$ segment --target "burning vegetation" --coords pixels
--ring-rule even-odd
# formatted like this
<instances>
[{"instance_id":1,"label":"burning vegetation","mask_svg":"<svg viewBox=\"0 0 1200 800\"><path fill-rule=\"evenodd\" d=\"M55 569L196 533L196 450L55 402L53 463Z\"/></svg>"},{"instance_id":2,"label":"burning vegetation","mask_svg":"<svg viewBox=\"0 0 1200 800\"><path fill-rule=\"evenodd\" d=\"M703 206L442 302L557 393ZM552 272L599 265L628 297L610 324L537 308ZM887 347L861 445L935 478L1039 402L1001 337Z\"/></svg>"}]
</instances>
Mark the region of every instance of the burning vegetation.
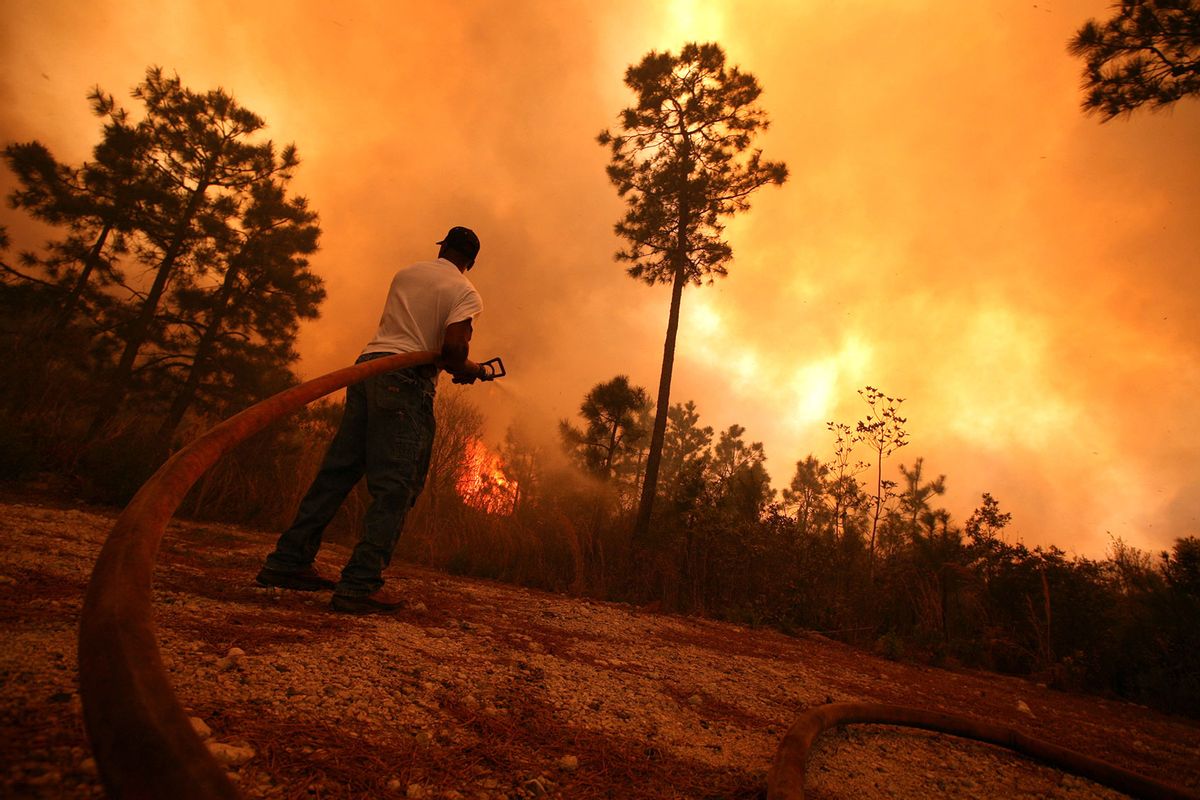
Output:
<instances>
[{"instance_id":1,"label":"burning vegetation","mask_svg":"<svg viewBox=\"0 0 1200 800\"><path fill-rule=\"evenodd\" d=\"M467 443L459 477L456 483L456 489L467 505L487 513L507 516L513 513L518 489L517 483L506 475L502 458L488 447L481 439L474 438Z\"/></svg>"}]
</instances>

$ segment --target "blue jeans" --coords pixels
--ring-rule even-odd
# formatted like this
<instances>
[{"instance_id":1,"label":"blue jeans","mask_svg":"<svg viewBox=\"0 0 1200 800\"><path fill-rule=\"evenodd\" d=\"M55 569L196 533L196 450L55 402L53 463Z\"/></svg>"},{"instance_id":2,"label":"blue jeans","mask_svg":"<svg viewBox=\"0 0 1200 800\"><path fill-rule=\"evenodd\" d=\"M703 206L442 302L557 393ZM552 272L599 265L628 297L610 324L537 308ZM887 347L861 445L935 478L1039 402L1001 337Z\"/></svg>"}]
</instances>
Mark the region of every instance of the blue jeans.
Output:
<instances>
[{"instance_id":1,"label":"blue jeans","mask_svg":"<svg viewBox=\"0 0 1200 800\"><path fill-rule=\"evenodd\" d=\"M302 569L312 564L321 544L323 532L350 491L365 474L371 502L365 516L363 533L343 571L334 592L348 596L367 596L383 586L382 572L389 564L407 514L422 490L430 461L435 428L433 406L436 370L431 367L418 367L384 373L348 387L343 416L318 473L300 506L294 523L280 536L275 550L266 560L267 567L287 571ZM370 354L359 357L359 362L389 354Z\"/></svg>"}]
</instances>

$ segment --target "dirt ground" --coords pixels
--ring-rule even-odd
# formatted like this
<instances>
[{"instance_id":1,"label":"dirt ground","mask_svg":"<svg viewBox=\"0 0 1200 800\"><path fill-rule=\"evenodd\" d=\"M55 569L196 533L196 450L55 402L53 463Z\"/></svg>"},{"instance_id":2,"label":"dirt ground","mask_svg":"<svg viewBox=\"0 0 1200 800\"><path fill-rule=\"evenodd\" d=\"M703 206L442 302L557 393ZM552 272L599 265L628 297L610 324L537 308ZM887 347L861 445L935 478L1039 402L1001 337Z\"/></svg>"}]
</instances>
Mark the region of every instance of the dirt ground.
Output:
<instances>
[{"instance_id":1,"label":"dirt ground","mask_svg":"<svg viewBox=\"0 0 1200 800\"><path fill-rule=\"evenodd\" d=\"M811 634L798 637L528 590L398 565L388 575L412 600L411 608L387 617L349 617L327 611L328 596L258 589L251 581L273 537L223 526L173 522L160 553L156 581L158 639L175 688L201 733L247 796L270 798L757 798L765 796L765 775L782 735L801 710L830 701L894 701L985 718L1200 792L1200 724L1124 703L1057 692L1022 680L889 662ZM77 621L90 568L116 513L12 501L0 505L0 796L58 798L102 795L81 720L76 658ZM1079 798L1123 795L986 745L921 732L878 726L851 726L821 737L809 765L810 798ZM347 550L330 546L318 562L324 572L336 576Z\"/></svg>"}]
</instances>

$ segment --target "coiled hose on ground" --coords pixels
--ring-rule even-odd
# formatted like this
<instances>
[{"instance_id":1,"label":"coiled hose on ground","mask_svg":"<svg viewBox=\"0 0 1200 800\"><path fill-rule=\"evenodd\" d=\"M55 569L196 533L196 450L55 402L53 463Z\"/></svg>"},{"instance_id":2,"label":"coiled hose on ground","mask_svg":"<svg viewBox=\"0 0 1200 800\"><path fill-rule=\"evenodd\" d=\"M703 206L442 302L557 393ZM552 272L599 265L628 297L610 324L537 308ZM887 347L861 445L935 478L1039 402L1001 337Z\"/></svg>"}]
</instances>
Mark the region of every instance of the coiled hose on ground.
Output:
<instances>
[{"instance_id":1,"label":"coiled hose on ground","mask_svg":"<svg viewBox=\"0 0 1200 800\"><path fill-rule=\"evenodd\" d=\"M787 732L776 754L768 779L768 800L803 800L808 753L821 733L832 727L849 724L877 724L913 727L985 742L1007 748L1065 771L1081 776L1131 795L1150 800L1197 800L1197 796L1182 789L1118 767L1109 763L1027 735L1010 727L967 717L896 705L865 703L838 703L816 707L805 712Z\"/></svg>"}]
</instances>

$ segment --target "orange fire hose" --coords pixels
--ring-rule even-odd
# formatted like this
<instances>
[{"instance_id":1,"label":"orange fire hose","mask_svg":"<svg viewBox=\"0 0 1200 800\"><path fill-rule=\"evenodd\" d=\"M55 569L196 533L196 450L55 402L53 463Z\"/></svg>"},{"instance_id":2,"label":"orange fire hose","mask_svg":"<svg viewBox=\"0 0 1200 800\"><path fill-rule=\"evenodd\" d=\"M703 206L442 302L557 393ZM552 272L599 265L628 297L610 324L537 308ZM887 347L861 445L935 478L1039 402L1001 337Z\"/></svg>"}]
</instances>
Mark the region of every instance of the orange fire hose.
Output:
<instances>
[{"instance_id":1,"label":"orange fire hose","mask_svg":"<svg viewBox=\"0 0 1200 800\"><path fill-rule=\"evenodd\" d=\"M241 796L192 728L166 677L156 640L151 607L151 583L156 554L169 519L197 479L227 451L272 422L325 395L376 374L433 362L435 353L417 352L376 359L338 370L268 398L221 423L173 455L140 489L119 517L98 558L85 597L79 635L80 689L87 732L104 786L111 797L184 800Z\"/></svg>"},{"instance_id":2,"label":"orange fire hose","mask_svg":"<svg viewBox=\"0 0 1200 800\"><path fill-rule=\"evenodd\" d=\"M1134 796L1154 800L1197 800L1197 796L1185 790L1118 767L1111 764L1026 735L1010 727L966 717L895 705L864 703L839 703L816 707L805 712L787 732L777 752L768 779L768 800L803 800L806 764L810 748L821 733L831 727L849 724L880 724L919 728L976 740L1005 747L1063 770L1086 778Z\"/></svg>"}]
</instances>

